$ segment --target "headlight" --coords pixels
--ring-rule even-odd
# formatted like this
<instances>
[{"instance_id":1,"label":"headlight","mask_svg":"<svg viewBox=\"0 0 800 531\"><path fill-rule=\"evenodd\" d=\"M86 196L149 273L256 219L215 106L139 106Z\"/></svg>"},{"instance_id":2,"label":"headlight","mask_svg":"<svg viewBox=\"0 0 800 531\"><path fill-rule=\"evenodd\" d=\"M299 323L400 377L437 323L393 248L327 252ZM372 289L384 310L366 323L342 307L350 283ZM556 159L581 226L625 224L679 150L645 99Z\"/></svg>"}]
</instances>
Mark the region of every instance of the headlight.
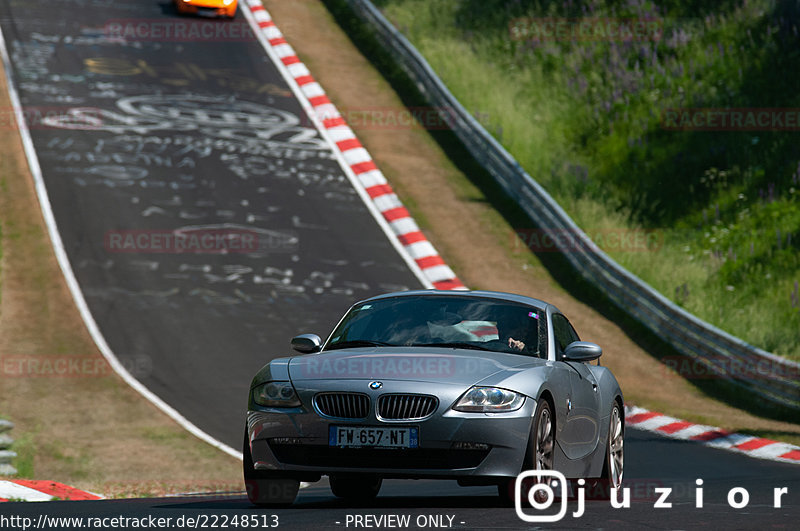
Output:
<instances>
[{"instance_id":1,"label":"headlight","mask_svg":"<svg viewBox=\"0 0 800 531\"><path fill-rule=\"evenodd\" d=\"M252 392L253 399L256 404L269 407L297 407L302 405L290 381L273 381L255 387Z\"/></svg>"},{"instance_id":2,"label":"headlight","mask_svg":"<svg viewBox=\"0 0 800 531\"><path fill-rule=\"evenodd\" d=\"M223 2L225 6L227 6L231 4L235 0L224 0Z\"/></svg>"},{"instance_id":3,"label":"headlight","mask_svg":"<svg viewBox=\"0 0 800 531\"><path fill-rule=\"evenodd\" d=\"M453 407L454 410L464 412L480 412L485 413L514 411L520 408L523 404L525 399L524 395L504 389L492 387L473 387L463 395Z\"/></svg>"}]
</instances>

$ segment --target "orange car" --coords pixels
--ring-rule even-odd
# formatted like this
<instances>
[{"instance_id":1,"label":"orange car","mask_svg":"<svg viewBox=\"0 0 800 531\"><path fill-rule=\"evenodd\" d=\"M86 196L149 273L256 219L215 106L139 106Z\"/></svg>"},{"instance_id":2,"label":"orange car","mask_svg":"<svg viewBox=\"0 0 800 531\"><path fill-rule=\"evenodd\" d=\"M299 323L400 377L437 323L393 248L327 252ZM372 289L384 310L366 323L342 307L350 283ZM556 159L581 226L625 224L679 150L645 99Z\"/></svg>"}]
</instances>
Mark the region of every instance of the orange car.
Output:
<instances>
[{"instance_id":1,"label":"orange car","mask_svg":"<svg viewBox=\"0 0 800 531\"><path fill-rule=\"evenodd\" d=\"M173 0L177 10L180 14L193 14L209 16L215 15L224 16L231 18L235 16L237 8L238 0Z\"/></svg>"}]
</instances>

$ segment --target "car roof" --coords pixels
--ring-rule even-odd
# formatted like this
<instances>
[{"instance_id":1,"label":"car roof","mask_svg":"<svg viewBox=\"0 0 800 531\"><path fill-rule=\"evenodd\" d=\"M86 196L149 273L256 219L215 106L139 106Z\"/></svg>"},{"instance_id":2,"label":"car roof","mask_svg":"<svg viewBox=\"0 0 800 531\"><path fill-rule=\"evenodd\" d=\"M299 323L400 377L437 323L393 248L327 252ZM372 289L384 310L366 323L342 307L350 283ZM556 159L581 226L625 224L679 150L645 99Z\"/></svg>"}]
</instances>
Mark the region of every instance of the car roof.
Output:
<instances>
[{"instance_id":1,"label":"car roof","mask_svg":"<svg viewBox=\"0 0 800 531\"><path fill-rule=\"evenodd\" d=\"M361 302L377 300L389 298L395 298L413 296L444 296L456 298L474 298L493 299L505 301L515 302L535 307L544 310L548 309L553 313L562 313L553 305L541 300L521 295L510 293L493 291L477 290L442 290L428 289L426 290L414 290L388 293L368 298Z\"/></svg>"}]
</instances>

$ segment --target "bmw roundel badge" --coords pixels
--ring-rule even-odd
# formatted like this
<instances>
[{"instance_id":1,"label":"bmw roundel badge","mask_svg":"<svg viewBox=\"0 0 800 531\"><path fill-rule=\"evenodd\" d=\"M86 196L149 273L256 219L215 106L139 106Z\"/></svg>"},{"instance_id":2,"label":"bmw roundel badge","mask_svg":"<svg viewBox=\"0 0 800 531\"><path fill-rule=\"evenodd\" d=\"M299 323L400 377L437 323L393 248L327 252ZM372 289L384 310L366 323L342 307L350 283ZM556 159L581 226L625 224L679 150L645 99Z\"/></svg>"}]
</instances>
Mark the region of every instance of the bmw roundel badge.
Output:
<instances>
[{"instance_id":1,"label":"bmw roundel badge","mask_svg":"<svg viewBox=\"0 0 800 531\"><path fill-rule=\"evenodd\" d=\"M369 387L370 389L375 390L381 389L383 385L382 382L378 381L373 381L369 383Z\"/></svg>"}]
</instances>

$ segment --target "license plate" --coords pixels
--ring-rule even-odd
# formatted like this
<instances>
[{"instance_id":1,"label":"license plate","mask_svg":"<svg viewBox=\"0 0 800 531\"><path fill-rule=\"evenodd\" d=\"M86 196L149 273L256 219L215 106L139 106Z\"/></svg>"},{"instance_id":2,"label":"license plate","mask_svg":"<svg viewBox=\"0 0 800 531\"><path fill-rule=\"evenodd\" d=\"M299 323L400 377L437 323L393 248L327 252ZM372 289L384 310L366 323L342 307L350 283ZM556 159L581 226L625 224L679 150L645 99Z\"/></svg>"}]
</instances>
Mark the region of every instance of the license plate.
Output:
<instances>
[{"instance_id":1,"label":"license plate","mask_svg":"<svg viewBox=\"0 0 800 531\"><path fill-rule=\"evenodd\" d=\"M369 427L347 426L333 426L329 427L329 446L347 448L369 447L378 448L419 448L418 427Z\"/></svg>"}]
</instances>

